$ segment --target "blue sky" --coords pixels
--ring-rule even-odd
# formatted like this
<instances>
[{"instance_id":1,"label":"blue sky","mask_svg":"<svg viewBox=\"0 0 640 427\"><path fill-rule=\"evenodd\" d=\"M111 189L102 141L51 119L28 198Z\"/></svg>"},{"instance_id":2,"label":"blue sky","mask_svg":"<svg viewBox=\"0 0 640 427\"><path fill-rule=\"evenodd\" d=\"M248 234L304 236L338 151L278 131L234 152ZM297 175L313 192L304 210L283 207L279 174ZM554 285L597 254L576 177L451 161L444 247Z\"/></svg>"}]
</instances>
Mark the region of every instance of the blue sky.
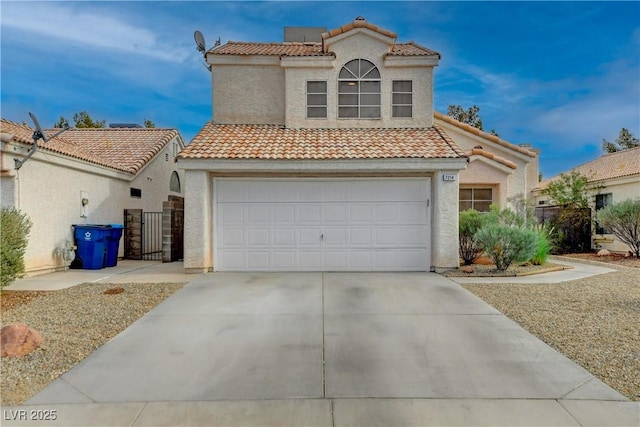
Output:
<instances>
[{"instance_id":1,"label":"blue sky","mask_svg":"<svg viewBox=\"0 0 640 427\"><path fill-rule=\"evenodd\" d=\"M44 126L52 126L62 114L70 120L75 112L87 110L94 119L104 119L109 123L154 121L158 127L176 127L188 142L211 116L211 80L193 41L193 30L203 31L209 48L218 37L225 41L282 41L283 26L322 26L331 29L350 22L359 14L372 23L397 33L399 42L413 41L442 53L442 59L435 73L435 108L445 114L448 104L478 105L486 129L494 128L504 140L518 144L529 143L541 150L540 170L546 178L600 156L602 139L614 140L622 126L640 137L640 2L309 2L295 1L285 2L51 1L0 1L1 24L1 116L7 119L31 124L27 112L34 112Z\"/></svg>"}]
</instances>

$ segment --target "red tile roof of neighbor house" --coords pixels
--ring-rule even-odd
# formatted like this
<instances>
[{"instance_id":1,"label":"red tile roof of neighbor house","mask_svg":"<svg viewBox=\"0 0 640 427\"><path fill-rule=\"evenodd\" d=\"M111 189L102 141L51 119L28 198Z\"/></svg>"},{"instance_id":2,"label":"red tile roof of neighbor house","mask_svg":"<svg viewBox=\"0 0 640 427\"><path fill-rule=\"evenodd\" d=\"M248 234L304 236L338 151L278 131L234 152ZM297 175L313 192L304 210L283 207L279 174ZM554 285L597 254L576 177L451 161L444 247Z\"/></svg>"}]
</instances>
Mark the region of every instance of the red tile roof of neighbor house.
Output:
<instances>
[{"instance_id":1,"label":"red tile roof of neighbor house","mask_svg":"<svg viewBox=\"0 0 640 427\"><path fill-rule=\"evenodd\" d=\"M191 159L272 159L285 160L373 159L392 158L464 158L465 154L443 130L437 127L426 128L346 129L291 129L278 125L244 125L214 124L210 122L205 125L179 155L180 158Z\"/></svg>"},{"instance_id":2,"label":"red tile roof of neighbor house","mask_svg":"<svg viewBox=\"0 0 640 427\"><path fill-rule=\"evenodd\" d=\"M46 142L38 140L38 148L42 149L128 173L135 174L145 165L172 140L180 134L174 129L140 128L107 128L85 129L71 128L60 135ZM9 121L1 118L1 132L13 135L13 140L26 144L33 144L32 136L34 131L32 128ZM60 130L58 128L44 131L50 135Z\"/></svg>"},{"instance_id":3,"label":"red tile roof of neighbor house","mask_svg":"<svg viewBox=\"0 0 640 427\"><path fill-rule=\"evenodd\" d=\"M505 147L529 156L532 157L536 157L537 153L533 150L510 143L496 136L480 130L465 123L459 121L449 116L436 111L434 113L434 118L441 120L454 126L493 142Z\"/></svg>"},{"instance_id":4,"label":"red tile roof of neighbor house","mask_svg":"<svg viewBox=\"0 0 640 427\"><path fill-rule=\"evenodd\" d=\"M603 156L573 168L569 172L575 171L587 177L589 182L597 182L610 179L621 178L629 176L640 175L640 147L639 147L602 155ZM549 183L559 178L559 175L541 182L536 189L545 189Z\"/></svg>"}]
</instances>

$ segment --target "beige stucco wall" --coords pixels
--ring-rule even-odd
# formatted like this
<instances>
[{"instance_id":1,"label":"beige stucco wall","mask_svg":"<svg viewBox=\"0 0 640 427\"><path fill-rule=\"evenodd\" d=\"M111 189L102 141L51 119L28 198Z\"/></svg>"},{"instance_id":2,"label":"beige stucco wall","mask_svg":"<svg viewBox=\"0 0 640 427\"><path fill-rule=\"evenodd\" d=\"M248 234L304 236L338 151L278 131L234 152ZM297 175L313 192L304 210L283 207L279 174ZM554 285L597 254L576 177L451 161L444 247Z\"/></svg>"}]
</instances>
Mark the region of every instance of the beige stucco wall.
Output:
<instances>
[{"instance_id":1,"label":"beige stucco wall","mask_svg":"<svg viewBox=\"0 0 640 427\"><path fill-rule=\"evenodd\" d=\"M212 233L213 219L212 210L213 204L212 179L209 171L201 170L186 170L185 202L184 255L184 268L186 273L200 273L210 271L213 267Z\"/></svg>"},{"instance_id":2,"label":"beige stucco wall","mask_svg":"<svg viewBox=\"0 0 640 427\"><path fill-rule=\"evenodd\" d=\"M459 266L459 255L458 251L459 243L459 236L458 232L459 222L458 205L459 175L457 170L435 171L432 181L432 226L431 230L432 254L432 270L439 272ZM455 175L455 181L444 181L443 174Z\"/></svg>"},{"instance_id":3,"label":"beige stucco wall","mask_svg":"<svg viewBox=\"0 0 640 427\"><path fill-rule=\"evenodd\" d=\"M463 151L467 152L479 145L485 150L515 164L517 168L513 169L495 160L478 155L471 156L468 168L460 173L460 187L468 188L482 184L490 185L497 189L498 195L494 194L494 201L502 206L509 206L508 199L521 194L528 198L532 197L530 192L538 185L538 158L523 154L468 132L442 120L435 119L435 124L442 127Z\"/></svg>"},{"instance_id":4,"label":"beige stucco wall","mask_svg":"<svg viewBox=\"0 0 640 427\"><path fill-rule=\"evenodd\" d=\"M66 241L73 243L73 224L106 224L113 223L124 224L124 209L142 209L148 211L161 211L163 202L169 194L181 195L168 190L172 170L177 170L183 183L185 177L173 161L173 141L132 180L131 175L77 160L73 160L50 152L39 151L18 170L13 170L2 175L3 187L9 187L5 181L13 181L14 189L11 202L3 198L3 205L12 205L27 214L33 223L25 256L25 267L29 276L64 268L64 261L55 252L57 248L64 247ZM13 157L21 158L28 147L13 144L10 151L4 153L4 165L13 164ZM130 187L141 188L142 198L130 198ZM84 195L89 201L85 212L82 208L81 200ZM123 254L123 242L121 238L119 256ZM86 212L86 217L80 216Z\"/></svg>"},{"instance_id":5,"label":"beige stucco wall","mask_svg":"<svg viewBox=\"0 0 640 427\"><path fill-rule=\"evenodd\" d=\"M213 68L213 122L224 124L285 124L285 109L284 70L280 67L279 62L257 63L249 61L242 61L232 65L220 65Z\"/></svg>"}]
</instances>

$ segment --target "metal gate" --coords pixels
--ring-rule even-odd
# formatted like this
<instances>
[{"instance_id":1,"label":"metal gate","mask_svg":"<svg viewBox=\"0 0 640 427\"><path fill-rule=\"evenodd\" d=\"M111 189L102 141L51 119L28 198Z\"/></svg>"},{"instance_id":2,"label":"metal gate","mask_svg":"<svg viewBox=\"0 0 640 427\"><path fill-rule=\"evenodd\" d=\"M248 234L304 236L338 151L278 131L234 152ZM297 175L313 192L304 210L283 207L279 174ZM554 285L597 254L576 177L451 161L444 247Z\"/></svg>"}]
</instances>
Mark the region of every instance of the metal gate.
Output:
<instances>
[{"instance_id":1,"label":"metal gate","mask_svg":"<svg viewBox=\"0 0 640 427\"><path fill-rule=\"evenodd\" d=\"M162 235L163 231L162 224L163 212L143 212L142 219L142 234L141 238L142 242L142 260L162 260Z\"/></svg>"}]
</instances>

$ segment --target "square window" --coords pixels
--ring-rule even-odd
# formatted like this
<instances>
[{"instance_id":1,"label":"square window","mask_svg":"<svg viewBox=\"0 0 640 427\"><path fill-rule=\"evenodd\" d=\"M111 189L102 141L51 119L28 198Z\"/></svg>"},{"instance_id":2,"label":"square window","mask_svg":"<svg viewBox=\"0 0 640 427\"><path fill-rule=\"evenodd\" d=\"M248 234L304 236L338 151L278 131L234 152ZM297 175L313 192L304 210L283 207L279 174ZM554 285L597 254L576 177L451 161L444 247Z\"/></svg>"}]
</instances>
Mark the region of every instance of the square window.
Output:
<instances>
[{"instance_id":1,"label":"square window","mask_svg":"<svg viewBox=\"0 0 640 427\"><path fill-rule=\"evenodd\" d=\"M491 204L493 203L493 189L489 188L469 188L463 189L462 187L459 191L459 210L475 209L480 212L489 212Z\"/></svg>"}]
</instances>

